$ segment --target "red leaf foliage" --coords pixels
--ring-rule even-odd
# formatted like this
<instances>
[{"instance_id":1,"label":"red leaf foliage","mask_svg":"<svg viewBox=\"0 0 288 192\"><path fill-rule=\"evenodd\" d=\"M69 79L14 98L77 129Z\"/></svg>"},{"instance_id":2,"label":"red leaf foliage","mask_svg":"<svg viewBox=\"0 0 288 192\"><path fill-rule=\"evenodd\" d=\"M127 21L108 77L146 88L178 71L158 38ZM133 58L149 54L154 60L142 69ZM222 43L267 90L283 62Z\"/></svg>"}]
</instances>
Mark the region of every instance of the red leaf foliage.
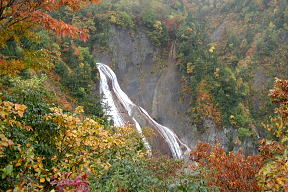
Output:
<instances>
[{"instance_id":1,"label":"red leaf foliage","mask_svg":"<svg viewBox=\"0 0 288 192\"><path fill-rule=\"evenodd\" d=\"M58 20L53 18L49 15L43 12L37 11L31 16L31 20L41 23L44 28L54 31L56 34L73 38L77 38L82 40L85 41L89 38L88 30L86 29L80 29L73 25L66 24L66 23L61 20Z\"/></svg>"},{"instance_id":2,"label":"red leaf foliage","mask_svg":"<svg viewBox=\"0 0 288 192\"><path fill-rule=\"evenodd\" d=\"M209 180L209 185L213 185L219 187L221 191L242 192L248 192L259 191L259 187L255 176L258 172L260 167L262 164L262 157L257 155L253 156L245 156L241 151L237 153L230 152L228 154L224 151L225 150L217 145L212 146L212 147L208 144L199 143L194 151L191 151L190 156L191 160L198 162L200 167L204 167L208 168L209 172L205 175Z\"/></svg>"},{"instance_id":3,"label":"red leaf foliage","mask_svg":"<svg viewBox=\"0 0 288 192\"><path fill-rule=\"evenodd\" d=\"M1 27L0 31L4 32L12 26L17 23L26 22L33 24L37 24L49 30L55 31L58 35L71 37L72 38L77 38L81 40L86 41L89 37L87 29L80 29L75 26L67 24L63 21L52 18L48 13L50 11L57 10L64 6L69 6L72 10L76 11L85 6L89 3L100 3L100 0L41 0L37 1L31 0L23 0L19 1L11 0L1 0L0 9L0 19Z\"/></svg>"},{"instance_id":4,"label":"red leaf foliage","mask_svg":"<svg viewBox=\"0 0 288 192\"><path fill-rule=\"evenodd\" d=\"M177 30L180 24L180 18L178 17L173 16L175 17L165 19L164 22L166 24L166 28L169 34L170 33L175 33Z\"/></svg>"}]
</instances>

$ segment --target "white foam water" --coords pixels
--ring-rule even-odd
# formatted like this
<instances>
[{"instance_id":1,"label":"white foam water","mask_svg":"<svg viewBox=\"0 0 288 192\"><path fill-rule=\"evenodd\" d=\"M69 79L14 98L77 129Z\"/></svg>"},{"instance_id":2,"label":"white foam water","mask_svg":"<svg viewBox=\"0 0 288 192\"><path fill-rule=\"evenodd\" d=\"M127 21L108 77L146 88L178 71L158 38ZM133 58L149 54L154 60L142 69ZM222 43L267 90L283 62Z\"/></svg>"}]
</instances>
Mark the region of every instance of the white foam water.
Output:
<instances>
[{"instance_id":1,"label":"white foam water","mask_svg":"<svg viewBox=\"0 0 288 192\"><path fill-rule=\"evenodd\" d=\"M141 116L148 121L155 127L160 134L167 143L173 157L176 158L183 158L183 153L190 151L190 148L182 142L180 140L176 134L170 129L158 123L149 115L147 111L133 103L129 97L122 91L120 87L116 76L112 69L108 66L101 63L96 64L100 74L100 92L103 96L102 103L110 108L105 111L106 115L110 116L113 121L115 126L125 126L126 124L123 112L122 113L117 104L120 103L127 113L125 113L126 117L128 115L131 121L133 121L136 129L141 136L142 136L145 147L151 152L151 147L144 136L142 132L142 128L139 122L137 122L136 117L132 114L132 110L136 108L140 113Z\"/></svg>"}]
</instances>

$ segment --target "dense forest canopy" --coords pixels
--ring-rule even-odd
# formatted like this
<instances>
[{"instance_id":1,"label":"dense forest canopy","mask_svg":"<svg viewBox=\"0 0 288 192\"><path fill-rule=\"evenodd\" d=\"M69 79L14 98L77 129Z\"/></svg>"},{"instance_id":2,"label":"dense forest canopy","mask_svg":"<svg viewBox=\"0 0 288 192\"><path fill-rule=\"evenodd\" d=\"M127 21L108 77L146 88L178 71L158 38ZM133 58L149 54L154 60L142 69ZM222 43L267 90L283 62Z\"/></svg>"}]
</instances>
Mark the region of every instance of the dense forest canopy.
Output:
<instances>
[{"instance_id":1,"label":"dense forest canopy","mask_svg":"<svg viewBox=\"0 0 288 192\"><path fill-rule=\"evenodd\" d=\"M287 77L288 67L288 2L284 0L108 0L99 1L61 0L35 1L31 0L2 0L0 6L0 189L6 191L210 191L288 191L288 130L287 126L288 86ZM258 148L258 155L246 156L240 151L226 151L218 145L199 143L190 154L191 161L170 159L166 157L149 156L141 138L133 128L114 127L103 111L107 110L101 104L101 97L96 86L99 80L95 63L98 51L112 51L108 45L111 26L126 29L132 34L138 31L145 33L153 45L161 50L160 59L167 58L175 64L182 78L178 85L182 87L182 95L190 98L189 110L182 112L188 114L191 125L196 125L198 132L205 131L203 124L206 118L212 121L221 129L226 126L236 128L240 144L250 137Z\"/></svg>"}]
</instances>

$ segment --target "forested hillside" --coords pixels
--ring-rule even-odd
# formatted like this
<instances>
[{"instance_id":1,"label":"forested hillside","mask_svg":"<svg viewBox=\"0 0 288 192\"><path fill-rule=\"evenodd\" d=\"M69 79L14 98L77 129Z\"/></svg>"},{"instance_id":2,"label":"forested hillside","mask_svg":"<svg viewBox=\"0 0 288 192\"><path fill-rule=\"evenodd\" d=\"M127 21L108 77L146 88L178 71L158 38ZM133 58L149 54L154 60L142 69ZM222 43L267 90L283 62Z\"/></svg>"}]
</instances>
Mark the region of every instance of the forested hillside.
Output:
<instances>
[{"instance_id":1,"label":"forested hillside","mask_svg":"<svg viewBox=\"0 0 288 192\"><path fill-rule=\"evenodd\" d=\"M287 1L281 1L146 1L106 1L95 8L86 9L84 13L91 17L90 23L94 21L96 27L88 43L94 57L97 58L102 57L101 52L112 55L108 62L112 62L116 69L124 66L129 67L131 61L138 65L140 77L144 79L144 83L152 83L144 78L156 78L152 75L169 68L167 62L173 62L182 76L178 83L182 88L180 99L184 98L185 109L180 111L191 126L196 126L199 134L204 133L207 122L211 120L215 126L221 129L233 127L237 132L236 137L242 142L249 137L257 143L256 138L265 136L261 123L268 120L273 110L273 106L267 96L275 77L285 78L286 74L287 54ZM147 70L141 66L147 60L129 59L130 55L121 55L121 46L116 45L119 40L111 37L123 33L122 28L133 38L138 39L139 31L143 32L150 38L152 43L158 50L158 55L152 57L153 69ZM235 138L232 143L225 145L232 150ZM190 127L185 125L183 132ZM116 26L116 32L110 29ZM161 119L163 115L158 116L154 117ZM181 114L176 116L180 119ZM121 60L116 58L122 56Z\"/></svg>"},{"instance_id":2,"label":"forested hillside","mask_svg":"<svg viewBox=\"0 0 288 192\"><path fill-rule=\"evenodd\" d=\"M284 0L105 0L101 2L97 0L64 0L58 1L2 0L0 7L0 191L136 191L288 191L288 130L287 126L288 102L288 84L287 79L288 67L288 2ZM156 120L165 123L164 115L188 123L175 129L193 149L190 153L188 159L177 160L157 154L150 156L141 138L133 127L115 127L104 112L108 109L101 105L101 96L99 92L99 75L95 63L100 60L110 61L109 65L122 72L118 74L123 81L122 85L129 84L129 79L137 74L135 82L145 88L141 91L149 96L150 92L157 93L160 101L150 104L150 98L143 99L143 104L152 109L171 103L169 110L177 109L177 114L170 111L158 112L154 114ZM232 129L233 136L225 138L225 142L217 144L217 138L207 144L200 142L194 145L199 135L210 137L208 129L221 133ZM169 84L179 88L177 92L168 96L177 95L177 104L182 102L183 108L165 100L161 104L161 92ZM129 59L134 61L137 72L128 70ZM157 81L156 89L163 86L159 92L148 89ZM133 43L122 42L117 36L125 37ZM253 150L245 150L248 142L252 143ZM129 49L119 50L126 43ZM145 136L153 135L149 129ZM149 83L148 88L140 83ZM246 153L239 149L242 145ZM256 155L247 156L250 152Z\"/></svg>"}]
</instances>

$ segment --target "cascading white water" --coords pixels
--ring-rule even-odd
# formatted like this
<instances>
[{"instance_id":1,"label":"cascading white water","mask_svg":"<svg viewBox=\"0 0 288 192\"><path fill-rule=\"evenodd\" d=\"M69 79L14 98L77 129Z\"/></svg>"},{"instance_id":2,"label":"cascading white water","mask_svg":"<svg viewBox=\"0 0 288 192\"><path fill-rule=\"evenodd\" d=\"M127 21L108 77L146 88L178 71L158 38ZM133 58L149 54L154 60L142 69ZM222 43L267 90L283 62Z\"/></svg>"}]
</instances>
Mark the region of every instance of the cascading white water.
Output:
<instances>
[{"instance_id":1,"label":"cascading white water","mask_svg":"<svg viewBox=\"0 0 288 192\"><path fill-rule=\"evenodd\" d=\"M129 98L121 89L118 83L117 78L115 74L107 65L99 63L96 63L100 74L100 94L103 94L103 98L102 101L103 103L108 105L109 109L110 110L106 110L106 115L111 116L115 126L125 126L125 122L121 115L121 114L118 108L117 108L112 95L112 91L110 90L107 78L111 81L113 92L114 92L121 103L127 111L130 116L131 111L131 107L135 105ZM132 119L135 124L135 127L140 135L142 136L145 147L151 152L151 148L149 144L143 135L141 127L137 121L133 117Z\"/></svg>"},{"instance_id":2,"label":"cascading white water","mask_svg":"<svg viewBox=\"0 0 288 192\"><path fill-rule=\"evenodd\" d=\"M183 158L183 152L181 146L185 148L185 151L190 151L189 147L180 141L177 135L171 130L165 126L161 125L151 118L149 114L142 108L134 104L130 99L121 89L118 82L115 74L110 67L106 65L101 63L96 63L100 74L100 93L103 94L103 98L102 103L107 104L110 110L106 110L106 114L110 116L114 122L115 126L125 126L124 114L120 110L115 102L115 101L121 104L126 111L131 120L135 123L135 127L140 135L143 136L143 141L148 150L151 149L147 141L143 135L141 126L132 113L133 109L138 110L142 117L148 120L157 130L163 138L167 143L170 150L174 158Z\"/></svg>"}]
</instances>

